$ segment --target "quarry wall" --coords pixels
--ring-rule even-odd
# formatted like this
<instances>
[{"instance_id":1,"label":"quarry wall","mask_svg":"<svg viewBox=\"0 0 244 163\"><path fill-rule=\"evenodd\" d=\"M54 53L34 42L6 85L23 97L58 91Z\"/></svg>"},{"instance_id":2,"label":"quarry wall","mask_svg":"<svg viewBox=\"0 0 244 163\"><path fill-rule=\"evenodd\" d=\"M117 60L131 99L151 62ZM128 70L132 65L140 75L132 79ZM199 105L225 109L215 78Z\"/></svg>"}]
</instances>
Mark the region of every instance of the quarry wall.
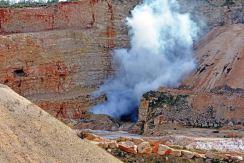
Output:
<instances>
[{"instance_id":1,"label":"quarry wall","mask_svg":"<svg viewBox=\"0 0 244 163\"><path fill-rule=\"evenodd\" d=\"M84 0L79 2L66 2L51 6L45 7L32 8L0 9L0 63L0 82L8 85L20 94L31 100L56 117L63 119L79 119L87 110L90 105L94 103L89 96L112 72L111 61L111 55L113 47L124 47L128 45L128 41L127 30L123 19L129 14L129 10L135 5L136 1L128 3L105 1Z\"/></svg>"}]
</instances>

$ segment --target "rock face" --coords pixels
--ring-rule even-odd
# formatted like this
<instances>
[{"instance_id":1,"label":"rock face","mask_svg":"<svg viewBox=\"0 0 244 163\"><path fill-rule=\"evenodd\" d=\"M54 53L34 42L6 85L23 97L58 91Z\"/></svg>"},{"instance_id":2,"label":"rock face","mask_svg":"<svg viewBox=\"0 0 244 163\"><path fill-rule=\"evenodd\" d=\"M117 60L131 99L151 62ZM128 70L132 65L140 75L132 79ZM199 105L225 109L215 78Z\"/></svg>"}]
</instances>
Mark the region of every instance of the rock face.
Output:
<instances>
[{"instance_id":1,"label":"rock face","mask_svg":"<svg viewBox=\"0 0 244 163\"><path fill-rule=\"evenodd\" d=\"M207 128L219 128L225 126L238 126L242 128L244 124L244 77L243 79L244 71L243 63L244 51L243 47L244 43L244 25L240 24L238 25L226 26L215 28L206 35L196 46L196 59L197 57L199 67L187 78L179 88L171 89L167 89L163 88L158 91L152 91L145 94L143 96L139 110L139 121L136 126L139 130L143 130L144 134L160 134L160 129L174 128L176 129L185 126Z\"/></svg>"},{"instance_id":2,"label":"rock face","mask_svg":"<svg viewBox=\"0 0 244 163\"><path fill-rule=\"evenodd\" d=\"M68 123L72 120L86 119L86 115L88 108L105 99L102 97L96 100L91 99L90 94L99 87L100 84L112 74L114 69L111 63L112 51L115 48L128 47L128 38L127 29L125 23L125 17L131 14L129 11L140 1L117 1L84 0L76 2L64 2L54 5L44 7L30 8L0 8L0 83L4 83L16 91L56 117ZM230 24L243 22L243 9L241 1L237 0L230 4L220 0L215 1L214 4L204 1L193 0L190 4L188 0L179 0L183 11L198 11L193 14L196 20L200 20L199 17L204 18L210 28L217 25ZM231 63L227 65L224 73L233 73L234 69L230 70ZM234 44L236 40L233 34L231 37ZM194 81L198 82L198 77L193 76ZM242 83L236 83L239 88ZM239 33L236 27L235 34ZM205 62L199 65L204 66ZM233 75L240 75L238 72Z\"/></svg>"},{"instance_id":3,"label":"rock face","mask_svg":"<svg viewBox=\"0 0 244 163\"><path fill-rule=\"evenodd\" d=\"M91 99L90 94L113 72L111 64L111 50L115 47L125 47L128 43L127 30L123 19L128 15L130 9L135 5L136 1L130 3L117 1L102 1L86 0L79 2L60 3L53 6L36 8L10 9L0 9L0 46L0 82L8 85L16 91L56 117L63 120L71 119L76 120L81 118L85 115L88 108L98 102Z\"/></svg>"},{"instance_id":4,"label":"rock face","mask_svg":"<svg viewBox=\"0 0 244 163\"><path fill-rule=\"evenodd\" d=\"M71 162L121 162L110 155L105 151L86 141L79 138L74 131L52 116L44 111L40 108L24 98L20 96L6 86L0 84L0 133L0 162Z\"/></svg>"},{"instance_id":5,"label":"rock face","mask_svg":"<svg viewBox=\"0 0 244 163\"><path fill-rule=\"evenodd\" d=\"M168 91L154 92L152 91L144 94L140 108L139 115L139 120L147 123L144 130L150 130L157 126L162 126L161 127L165 124L166 126L171 123L176 126L181 124L181 125L197 127L206 127L217 128L222 127L231 123L234 125L243 125L244 121L244 102L243 104L244 97L237 94L228 95L224 94L204 93L195 93L191 91L186 91L169 89Z\"/></svg>"},{"instance_id":6,"label":"rock face","mask_svg":"<svg viewBox=\"0 0 244 163\"><path fill-rule=\"evenodd\" d=\"M83 0L85 1L69 2L62 2L57 4L44 7L28 8L0 8L0 33L13 33L36 32L49 30L62 29L79 29L98 28L96 29L102 28L108 31L108 35L113 35L115 36L118 31L116 27L121 19L128 15L129 9L138 2L137 1L126 3L122 1L118 2L108 0L104 1L96 0Z\"/></svg>"}]
</instances>

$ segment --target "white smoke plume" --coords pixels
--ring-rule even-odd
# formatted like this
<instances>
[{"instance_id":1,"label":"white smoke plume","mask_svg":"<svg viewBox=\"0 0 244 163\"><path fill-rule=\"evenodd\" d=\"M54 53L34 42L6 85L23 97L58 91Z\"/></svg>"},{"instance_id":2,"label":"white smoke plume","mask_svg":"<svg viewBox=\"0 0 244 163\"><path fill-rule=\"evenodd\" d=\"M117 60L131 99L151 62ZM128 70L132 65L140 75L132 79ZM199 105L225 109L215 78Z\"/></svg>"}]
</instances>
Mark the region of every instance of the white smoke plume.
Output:
<instances>
[{"instance_id":1,"label":"white smoke plume","mask_svg":"<svg viewBox=\"0 0 244 163\"><path fill-rule=\"evenodd\" d=\"M107 101L92 108L91 111L95 114L106 114L119 119L124 115L131 115L131 120L135 121L137 117L136 114L140 99L143 94L148 91L157 89L161 86L173 87L178 85L181 79L192 70L195 68L195 62L192 53L193 40L196 38L198 29L195 23L190 18L188 14L179 13L179 4L174 0L146 0L141 4L137 5L132 11L132 16L127 18L127 24L129 28L129 34L131 38L131 45L130 49L123 49L115 50L113 61L118 69L115 73L113 78L106 81L96 93L96 95L106 94L107 98Z\"/></svg>"}]
</instances>

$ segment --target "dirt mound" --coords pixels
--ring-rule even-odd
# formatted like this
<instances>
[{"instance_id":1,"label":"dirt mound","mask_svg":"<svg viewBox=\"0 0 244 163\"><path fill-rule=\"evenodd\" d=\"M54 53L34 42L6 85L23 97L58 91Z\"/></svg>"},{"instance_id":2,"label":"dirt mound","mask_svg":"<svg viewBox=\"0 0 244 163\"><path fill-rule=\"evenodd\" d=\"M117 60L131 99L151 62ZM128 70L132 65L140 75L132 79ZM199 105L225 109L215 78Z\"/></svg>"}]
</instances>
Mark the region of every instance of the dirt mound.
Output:
<instances>
[{"instance_id":1,"label":"dirt mound","mask_svg":"<svg viewBox=\"0 0 244 163\"><path fill-rule=\"evenodd\" d=\"M103 150L94 145L82 140L69 128L38 107L16 93L6 86L0 85L0 135L0 162L118 162L120 161L111 156Z\"/></svg>"},{"instance_id":2,"label":"dirt mound","mask_svg":"<svg viewBox=\"0 0 244 163\"><path fill-rule=\"evenodd\" d=\"M233 25L218 27L215 28L211 31L200 41L196 47L196 55L198 63L198 66L195 72L192 73L190 77L189 76L183 84L198 91L202 91L204 90L209 91L217 87L219 88L224 86L228 86L234 89L239 89L239 91L244 90L244 45L244 24L237 24Z\"/></svg>"}]
</instances>

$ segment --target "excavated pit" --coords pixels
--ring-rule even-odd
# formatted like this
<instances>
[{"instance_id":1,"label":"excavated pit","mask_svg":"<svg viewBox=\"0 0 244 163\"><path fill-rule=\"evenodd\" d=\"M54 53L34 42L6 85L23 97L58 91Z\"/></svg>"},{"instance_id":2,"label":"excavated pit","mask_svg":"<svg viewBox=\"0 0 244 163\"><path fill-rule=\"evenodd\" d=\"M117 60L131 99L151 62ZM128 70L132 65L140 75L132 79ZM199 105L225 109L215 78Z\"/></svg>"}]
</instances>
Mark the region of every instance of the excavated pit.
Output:
<instances>
[{"instance_id":1,"label":"excavated pit","mask_svg":"<svg viewBox=\"0 0 244 163\"><path fill-rule=\"evenodd\" d=\"M81 2L67 2L43 7L31 8L0 8L0 63L0 82L8 85L17 92L30 100L57 118L63 121L70 126L79 126L81 122L89 116L89 109L93 106L103 101L103 97L95 100L91 98L90 94L96 90L105 80L113 74L114 68L111 62L113 53L113 49L118 48L129 47L127 28L124 22L124 20L139 1L94 1L86 0ZM182 85L195 90L193 91L209 90L216 91L215 88L225 85L230 87L237 91L241 90L243 85L243 80L238 78L243 74L241 65L242 61L243 49L235 48L244 41L238 35L242 36L243 25L231 25L243 22L242 12L240 12L243 8L241 1L237 0L234 4L223 4L219 1L214 2L202 1L200 2L195 0L190 4L184 0L179 0L183 11L188 11L197 18L202 17L209 30L216 26L222 25L222 28L215 28L202 39L199 43L194 46L199 63L198 71L185 80ZM228 56L234 55L230 63L224 60L217 64L217 60L221 60L221 55L226 49L226 45L228 45ZM224 39L217 41L211 40L224 32L228 36L221 36L233 41L229 43L222 43ZM131 115L126 115L122 117L123 121L131 120ZM209 42L205 51L201 46ZM210 74L212 73L219 78L217 79ZM218 54L216 58L212 57L216 54ZM216 60L216 63L209 62ZM217 68L218 72L213 71Z\"/></svg>"},{"instance_id":2,"label":"excavated pit","mask_svg":"<svg viewBox=\"0 0 244 163\"><path fill-rule=\"evenodd\" d=\"M133 114L122 116L121 122L105 115L96 115L90 114L89 109L93 106L106 100L105 96L93 100L91 93L98 89L100 85L114 73L115 67L111 63L114 48L129 48L128 30L125 24L124 20L139 1L103 1L85 0L74 2L67 2L43 7L17 8L0 8L0 82L5 84L52 115L78 131L85 129L93 129L92 133L110 139L122 137L120 141L132 140L128 138L143 138L147 137L146 141L154 142L157 137L164 143L172 142L186 147L190 143L192 148L196 146L212 151L222 149L227 150L231 148L224 148L226 143L235 144L232 153L234 158L238 147L238 159L243 159L244 93L244 69L243 65L244 49L243 1L239 0L230 1L234 3L225 3L221 0L207 1L192 0L190 4L188 0L179 0L183 11L189 11L205 30L201 39L194 46L195 55L199 65L182 83L179 88L173 89L162 88L145 94L142 98L139 106ZM155 161L155 155L148 155L144 156L131 154L120 150L112 150L111 153L125 161ZM157 158L160 162L170 159L174 161L193 161L189 159L164 156ZM107 132L103 130L113 131L124 130L131 132ZM138 115L137 123L131 123L134 119ZM208 161L217 161L208 157ZM135 135L129 133L138 133L142 135ZM203 20L205 25L198 21ZM236 146L236 142L241 142Z\"/></svg>"}]
</instances>

